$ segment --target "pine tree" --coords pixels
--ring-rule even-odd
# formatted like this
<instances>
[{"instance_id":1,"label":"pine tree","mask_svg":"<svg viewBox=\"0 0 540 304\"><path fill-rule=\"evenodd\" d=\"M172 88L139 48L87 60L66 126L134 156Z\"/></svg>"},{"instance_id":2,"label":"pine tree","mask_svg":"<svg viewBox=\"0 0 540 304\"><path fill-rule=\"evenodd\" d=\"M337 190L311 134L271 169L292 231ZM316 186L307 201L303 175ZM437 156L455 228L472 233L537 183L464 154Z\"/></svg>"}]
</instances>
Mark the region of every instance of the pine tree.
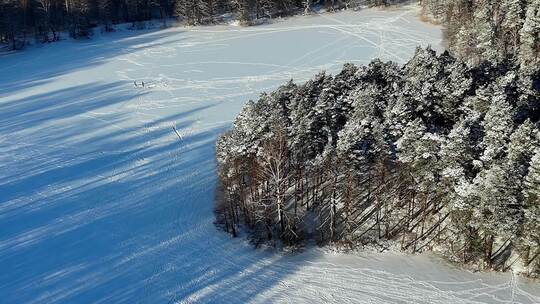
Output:
<instances>
[{"instance_id":1,"label":"pine tree","mask_svg":"<svg viewBox=\"0 0 540 304\"><path fill-rule=\"evenodd\" d=\"M508 237L516 233L519 222L519 216L515 216L512 208L518 204L517 199L507 187L509 179L508 173L501 164L494 164L488 169L483 170L475 179L474 184L475 188L474 191L478 204L473 210L473 227L478 229L483 241L483 260L487 268L492 268L492 258L495 251L494 244L498 236L502 236L505 242Z\"/></svg>"},{"instance_id":2,"label":"pine tree","mask_svg":"<svg viewBox=\"0 0 540 304\"><path fill-rule=\"evenodd\" d=\"M407 249L412 246L412 252L416 251L417 241L426 238L425 232L430 231L429 226L428 217L431 212L435 212L438 208L433 206L437 199L437 191L435 191L435 186L439 181L440 163L439 159L440 147L443 139L439 134L428 132L426 127L420 119L416 119L407 126L402 137L396 142L398 159L410 178L405 196L410 198L407 214L407 231L414 233L415 239L409 241L405 244L405 238L402 239L402 248Z\"/></svg>"},{"instance_id":3,"label":"pine tree","mask_svg":"<svg viewBox=\"0 0 540 304\"><path fill-rule=\"evenodd\" d=\"M461 183L470 182L475 173L472 163L476 159L475 146L476 145L474 131L475 133L474 125L478 124L480 113L473 113L456 123L448 135L441 148L440 155L441 161L444 165L442 171L442 175L450 187L446 190L453 191ZM459 199L453 200L453 204L460 204Z\"/></svg>"},{"instance_id":4,"label":"pine tree","mask_svg":"<svg viewBox=\"0 0 540 304\"><path fill-rule=\"evenodd\" d=\"M272 0L255 0L255 5L256 19L262 18L265 17L271 17L272 15L276 10L277 9L276 2Z\"/></svg>"},{"instance_id":5,"label":"pine tree","mask_svg":"<svg viewBox=\"0 0 540 304\"><path fill-rule=\"evenodd\" d=\"M524 257L524 264L529 267L531 275L540 276L540 223L538 220L540 217L540 149L536 149L530 163L529 171L524 184L523 194L525 198L525 205L523 230L523 234L521 238L521 242L525 252Z\"/></svg>"},{"instance_id":6,"label":"pine tree","mask_svg":"<svg viewBox=\"0 0 540 304\"><path fill-rule=\"evenodd\" d=\"M70 27L69 31L71 36L74 38L78 38L87 37L91 35L90 31L89 26L88 14L90 10L90 3L85 0L71 0L69 13Z\"/></svg>"},{"instance_id":7,"label":"pine tree","mask_svg":"<svg viewBox=\"0 0 540 304\"><path fill-rule=\"evenodd\" d=\"M462 58L467 58L467 63L473 63L476 61L475 54L476 50L475 49L475 35L472 30L470 26L462 25L460 28L452 38L452 42L450 48L453 52L453 53Z\"/></svg>"},{"instance_id":8,"label":"pine tree","mask_svg":"<svg viewBox=\"0 0 540 304\"><path fill-rule=\"evenodd\" d=\"M527 120L515 130L510 137L510 141L508 145L508 151L507 162L508 170L511 170L512 174L518 182L526 176L529 164L535 150L540 147L540 140L537 127L529 120Z\"/></svg>"},{"instance_id":9,"label":"pine tree","mask_svg":"<svg viewBox=\"0 0 540 304\"><path fill-rule=\"evenodd\" d=\"M3 0L0 4L0 35L11 45L14 50L24 47L24 42L21 42L21 38L20 35L24 28L24 24L23 19L21 6L19 1L13 0Z\"/></svg>"},{"instance_id":10,"label":"pine tree","mask_svg":"<svg viewBox=\"0 0 540 304\"><path fill-rule=\"evenodd\" d=\"M192 13L192 8L194 5L195 0L177 0L175 4L174 13L174 15L183 21L190 25L193 24L194 20L193 11Z\"/></svg>"},{"instance_id":11,"label":"pine tree","mask_svg":"<svg viewBox=\"0 0 540 304\"><path fill-rule=\"evenodd\" d=\"M402 249L415 252L437 248L453 260L487 268L504 269L519 256L523 257L533 275L539 272L538 186L540 177L538 111L533 106L539 94L535 81L539 66L534 66L526 73L521 73L518 65L504 62L468 67L448 54L436 55L430 50L421 51L406 65L384 64L375 59L369 66L357 68L346 66L342 72L334 77L321 73L305 84L296 86L291 82L268 94L262 94L257 102L248 102L229 131L217 142L217 154L222 187L228 190L225 201L218 203L219 217L230 232L242 219L258 240L278 237L286 243L296 244L304 237L312 237L321 243L334 242L352 247L362 243L379 243L381 239L401 242Z\"/></svg>"},{"instance_id":12,"label":"pine tree","mask_svg":"<svg viewBox=\"0 0 540 304\"><path fill-rule=\"evenodd\" d=\"M327 140L320 135L322 123L318 118L314 110L318 98L323 89L324 83L329 81L328 76L324 73L319 73L314 79L309 81L301 87L298 90L291 102L290 109L291 112L290 117L291 121L294 121L294 129L290 130L291 135L289 140L291 149L295 155L295 159L303 161L310 159L314 159L316 155L320 154L325 146L323 140Z\"/></svg>"},{"instance_id":13,"label":"pine tree","mask_svg":"<svg viewBox=\"0 0 540 304\"><path fill-rule=\"evenodd\" d=\"M475 229L471 224L476 201L474 194L473 178L475 177L476 173L473 163L477 157L476 148L478 135L476 133L478 123L479 125L480 116L478 112L473 112L466 117L456 123L448 135L441 148L440 155L441 162L443 167L441 171L441 182L438 188L444 208L444 212L450 213L450 224L447 225L446 240L449 250L448 254L462 257L463 262L467 262L473 254L474 244L477 240Z\"/></svg>"},{"instance_id":14,"label":"pine tree","mask_svg":"<svg viewBox=\"0 0 540 304\"><path fill-rule=\"evenodd\" d=\"M231 4L235 9L238 13L238 18L242 24L250 24L252 20L251 15L252 8L251 1L249 0L231 0Z\"/></svg>"},{"instance_id":15,"label":"pine tree","mask_svg":"<svg viewBox=\"0 0 540 304\"><path fill-rule=\"evenodd\" d=\"M98 2L98 6L100 18L103 23L105 26L105 31L112 31L111 21L112 22L113 21L114 11L115 8L112 0L99 0Z\"/></svg>"},{"instance_id":16,"label":"pine tree","mask_svg":"<svg viewBox=\"0 0 540 304\"><path fill-rule=\"evenodd\" d=\"M505 52L513 56L517 55L519 48L519 32L523 26L524 4L523 0L502 0L499 11L503 14L503 19L501 25L504 31L505 36L506 48L511 48Z\"/></svg>"},{"instance_id":17,"label":"pine tree","mask_svg":"<svg viewBox=\"0 0 540 304\"><path fill-rule=\"evenodd\" d=\"M525 21L523 26L520 32L520 43L521 41L520 54L521 58L523 67L527 67L527 65L532 64L538 61L540 50L540 1L534 0L530 2L527 8Z\"/></svg>"},{"instance_id":18,"label":"pine tree","mask_svg":"<svg viewBox=\"0 0 540 304\"><path fill-rule=\"evenodd\" d=\"M493 97L492 103L486 115L483 124L485 135L482 142L482 146L484 147L484 152L480 159L484 162L484 167L488 168L492 164L501 158L505 149L506 144L513 129L513 113L511 105L508 103L506 95L500 93Z\"/></svg>"},{"instance_id":19,"label":"pine tree","mask_svg":"<svg viewBox=\"0 0 540 304\"><path fill-rule=\"evenodd\" d=\"M491 0L484 0L486 1L481 1L475 10L474 17L474 34L476 42L475 49L477 49L477 63L482 58L490 60L498 60L499 56L495 40L496 39L495 26L493 18L494 14L493 4Z\"/></svg>"}]
</instances>

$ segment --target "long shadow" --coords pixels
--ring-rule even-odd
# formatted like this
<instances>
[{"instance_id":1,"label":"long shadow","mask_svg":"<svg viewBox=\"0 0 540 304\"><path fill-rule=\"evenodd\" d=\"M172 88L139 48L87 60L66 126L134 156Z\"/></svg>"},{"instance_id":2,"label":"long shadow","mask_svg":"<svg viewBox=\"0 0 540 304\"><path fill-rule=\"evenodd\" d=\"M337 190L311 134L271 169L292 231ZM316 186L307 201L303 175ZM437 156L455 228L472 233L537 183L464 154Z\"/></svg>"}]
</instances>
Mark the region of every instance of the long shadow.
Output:
<instances>
[{"instance_id":1,"label":"long shadow","mask_svg":"<svg viewBox=\"0 0 540 304\"><path fill-rule=\"evenodd\" d=\"M140 92L134 93L131 91L122 90L123 82L114 82L112 83L93 83L65 88L51 92L47 92L9 101L10 102L0 103L0 113L2 113L3 121L0 127L0 132L17 132L25 129L29 129L51 121L56 121L72 117L74 116L128 101L134 98L144 96L146 92Z\"/></svg>"},{"instance_id":2,"label":"long shadow","mask_svg":"<svg viewBox=\"0 0 540 304\"><path fill-rule=\"evenodd\" d=\"M80 95L76 87L51 94L60 102L54 103L43 97L38 106L26 101L7 106L11 112L7 122L14 131L12 135L34 133L25 146L13 142L5 147L13 155L27 155L29 146L34 146L38 154L7 166L17 172L5 172L0 179L0 289L4 303L162 303L194 299L205 303L228 302L244 302L264 291L295 270L298 265L278 271L267 262L268 254L253 252L251 247L216 230L213 224L212 204L215 181L214 139L228 126L184 132L189 136L179 139L167 122L174 121L178 131L183 132L195 127L192 116L209 109L207 105L153 120L142 125L112 127L123 123L130 118L112 112L100 120L90 119L73 125L73 118L122 103L123 98L100 103L100 95L121 95L121 86L111 85L82 86ZM72 101L77 95L88 102L85 106ZM2 126L0 134L7 134L11 128Z\"/></svg>"},{"instance_id":3,"label":"long shadow","mask_svg":"<svg viewBox=\"0 0 540 304\"><path fill-rule=\"evenodd\" d=\"M270 288L300 267L301 263L280 267L286 257L255 251L241 239L234 239L215 228L213 212L214 189L216 185L215 140L228 126L199 125L196 119L217 105L208 101L173 114L158 112L141 118L134 103L149 98L152 92L133 88L132 84L120 80L112 82L96 81L57 88L45 86L57 78L87 68L103 64L122 55L182 41L165 32L149 32L141 34L117 33L119 40L100 39L83 42L65 41L36 50L0 57L0 257L0 303L160 303L190 301L213 303L219 302L230 303L245 302ZM60 51L69 44L73 52ZM177 135L172 126L182 135Z\"/></svg>"},{"instance_id":4,"label":"long shadow","mask_svg":"<svg viewBox=\"0 0 540 304\"><path fill-rule=\"evenodd\" d=\"M0 98L25 90L50 83L56 78L78 70L97 66L105 63L120 55L126 55L144 50L176 43L183 41L184 37L169 39L172 33L156 30L145 30L141 31L125 31L111 34L105 37L83 41L68 40L55 43L39 48L16 53L0 56ZM64 52L67 46L72 52Z\"/></svg>"}]
</instances>

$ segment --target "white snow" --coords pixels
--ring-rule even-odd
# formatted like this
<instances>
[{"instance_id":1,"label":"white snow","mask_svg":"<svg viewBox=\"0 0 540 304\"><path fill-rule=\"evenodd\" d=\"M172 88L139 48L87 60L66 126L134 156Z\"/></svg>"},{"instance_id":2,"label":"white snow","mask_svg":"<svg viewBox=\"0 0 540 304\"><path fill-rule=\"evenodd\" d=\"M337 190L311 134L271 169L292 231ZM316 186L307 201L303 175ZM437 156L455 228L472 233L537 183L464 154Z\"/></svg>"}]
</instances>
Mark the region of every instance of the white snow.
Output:
<instances>
[{"instance_id":1,"label":"white snow","mask_svg":"<svg viewBox=\"0 0 540 304\"><path fill-rule=\"evenodd\" d=\"M0 303L240 303L244 302L339 303L540 303L539 285L508 274L475 274L452 268L434 257L368 253L352 255L328 253L320 249L310 249L303 253L291 255L255 250L241 238L234 239L214 227L212 210L216 183L214 144L216 137L227 128L245 101L292 78L301 82L322 70L337 72L345 61L363 64L375 57L403 62L410 57L418 44L440 47L441 29L418 22L411 8L391 11L368 10L291 18L272 24L246 28L231 26L176 28L159 31L122 31L84 41L65 41L0 57Z\"/></svg>"}]
</instances>

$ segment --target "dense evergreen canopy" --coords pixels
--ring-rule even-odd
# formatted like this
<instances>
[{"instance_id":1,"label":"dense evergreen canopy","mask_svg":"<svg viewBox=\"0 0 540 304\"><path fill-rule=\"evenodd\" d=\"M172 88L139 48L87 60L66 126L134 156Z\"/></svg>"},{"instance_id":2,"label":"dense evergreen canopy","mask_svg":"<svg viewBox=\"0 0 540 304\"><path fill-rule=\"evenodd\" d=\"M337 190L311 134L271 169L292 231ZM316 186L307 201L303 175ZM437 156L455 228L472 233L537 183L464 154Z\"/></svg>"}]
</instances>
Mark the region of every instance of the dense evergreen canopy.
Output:
<instances>
[{"instance_id":1,"label":"dense evergreen canopy","mask_svg":"<svg viewBox=\"0 0 540 304\"><path fill-rule=\"evenodd\" d=\"M262 94L259 101L249 101L233 124L233 128L219 139L217 146L221 194L217 207L218 222L235 235L240 227L246 227L255 242L273 240L290 246L311 238L322 244L332 242L353 247L366 243L383 244L385 240L392 240L408 251L439 250L452 259L484 267L502 269L516 263L522 263L535 275L540 274L539 183L540 137L538 125L540 117L540 66L521 66L518 61L486 62L472 67L446 53L438 55L430 49L418 49L414 57L404 66L374 60L367 66L357 67L348 63L336 77L322 73L301 86L290 81L272 93Z\"/></svg>"},{"instance_id":2,"label":"dense evergreen canopy","mask_svg":"<svg viewBox=\"0 0 540 304\"><path fill-rule=\"evenodd\" d=\"M165 24L168 17L176 17L186 24L204 24L218 22L224 14L231 13L243 23L248 24L257 19L300 13L308 13L315 7L325 7L330 10L358 7L364 5L387 5L411 1L403 0L0 0L0 42L9 43L14 49L23 47L28 39L34 37L39 41L48 42L59 39L58 32L66 30L74 37L86 37L91 33L90 28L100 24L105 25L105 30L113 30L112 24L122 22L131 22L141 27L141 21L159 17ZM519 57L527 64L538 63L540 49L540 0L419 0L423 16L445 24L450 53L475 64L485 59L499 61L509 57Z\"/></svg>"},{"instance_id":3,"label":"dense evergreen canopy","mask_svg":"<svg viewBox=\"0 0 540 304\"><path fill-rule=\"evenodd\" d=\"M465 59L471 63L477 63L483 60L499 61L509 57L519 57L526 64L533 64L538 63L540 51L540 0L421 0L424 15L443 23L446 27L449 49L452 54Z\"/></svg>"},{"instance_id":4,"label":"dense evergreen canopy","mask_svg":"<svg viewBox=\"0 0 540 304\"><path fill-rule=\"evenodd\" d=\"M91 33L90 29L100 24L105 26L106 31L113 30L112 24L123 22L133 22L136 27L144 26L143 21L160 18L165 26L168 17L176 17L182 22L190 25L214 23L220 21L224 14L232 13L234 17L246 24L250 24L254 19L280 16L303 12L309 13L314 6L325 7L331 10L354 7L361 4L382 5L404 1L401 0L253 0L0 0L0 42L9 43L13 49L22 48L30 38L34 38L38 41L47 42L55 41L59 39L58 31L68 31L73 38L86 37Z\"/></svg>"}]
</instances>

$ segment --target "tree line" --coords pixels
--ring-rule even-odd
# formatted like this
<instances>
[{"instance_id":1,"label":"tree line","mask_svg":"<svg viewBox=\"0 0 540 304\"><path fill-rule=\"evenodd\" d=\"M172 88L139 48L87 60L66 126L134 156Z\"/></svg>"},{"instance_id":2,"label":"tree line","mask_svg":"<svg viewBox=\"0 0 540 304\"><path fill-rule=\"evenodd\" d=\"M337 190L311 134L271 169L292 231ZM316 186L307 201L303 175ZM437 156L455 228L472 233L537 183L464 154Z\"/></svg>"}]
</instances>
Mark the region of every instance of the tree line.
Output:
<instances>
[{"instance_id":1,"label":"tree line","mask_svg":"<svg viewBox=\"0 0 540 304\"><path fill-rule=\"evenodd\" d=\"M335 77L322 72L302 85L289 82L273 92L262 94L256 102L249 101L235 120L232 129L220 137L216 145L220 185L216 208L216 223L234 235L247 230L254 243L271 242L285 246L296 246L312 238L319 244L332 243L351 248L369 244L380 246L391 243L408 252L438 251L455 261L483 269L504 269L520 263L530 276L540 275L540 89L540 66L522 64L515 59L492 63L485 61L472 67L446 52L440 55L429 49L418 49L412 59L403 66L374 60L367 66L346 65Z\"/></svg>"},{"instance_id":2,"label":"tree line","mask_svg":"<svg viewBox=\"0 0 540 304\"><path fill-rule=\"evenodd\" d=\"M0 42L8 43L15 49L23 47L29 37L42 42L58 41L60 31L68 31L73 38L86 37L91 33L90 29L98 25L104 25L105 31L113 30L112 24L124 22L132 22L136 25L141 25L143 20L160 19L165 25L168 18L175 17L187 24L194 25L220 22L224 14L231 13L244 24L249 24L260 18L269 18L299 13L309 13L315 7L325 7L331 10L346 8L355 8L363 5L374 6L382 6L411 1L401 0L0 0ZM530 62L537 62L540 51L540 0L419 0L423 15L444 24L450 52L456 56L467 59L471 63L477 63L484 59L493 60L502 60L508 56L521 58Z\"/></svg>"},{"instance_id":3,"label":"tree line","mask_svg":"<svg viewBox=\"0 0 540 304\"><path fill-rule=\"evenodd\" d=\"M21 49L29 39L42 42L50 42L59 40L59 32L66 31L74 38L89 37L92 28L102 24L106 31L113 31L113 24L125 22L133 22L135 26L144 26L143 20L160 19L166 27L167 18L175 17L185 24L194 25L220 22L224 14L230 13L244 24L249 24L254 20L261 18L268 18L298 13L309 13L314 6L325 7L331 10L354 7L360 4L377 5L385 5L400 1L396 0L0 0L0 43L5 43L10 45L12 49Z\"/></svg>"},{"instance_id":4,"label":"tree line","mask_svg":"<svg viewBox=\"0 0 540 304\"><path fill-rule=\"evenodd\" d=\"M527 64L533 64L538 62L540 51L540 0L420 0L424 15L444 24L450 52L461 58L466 58L469 62L474 64L484 60L499 61L509 57L518 57Z\"/></svg>"}]
</instances>

